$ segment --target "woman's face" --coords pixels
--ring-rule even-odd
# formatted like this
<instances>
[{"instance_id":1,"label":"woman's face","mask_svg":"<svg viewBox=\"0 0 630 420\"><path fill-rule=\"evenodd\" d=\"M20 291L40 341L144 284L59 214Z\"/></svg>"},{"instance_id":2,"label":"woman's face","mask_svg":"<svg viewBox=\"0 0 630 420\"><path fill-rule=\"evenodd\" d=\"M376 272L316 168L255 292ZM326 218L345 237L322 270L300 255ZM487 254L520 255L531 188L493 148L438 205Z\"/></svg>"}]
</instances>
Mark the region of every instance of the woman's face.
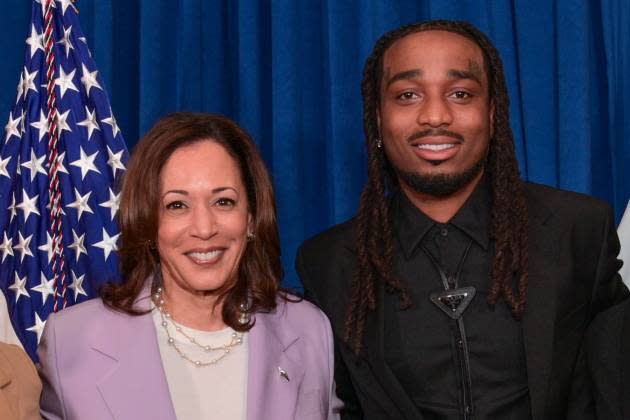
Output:
<instances>
[{"instance_id":1,"label":"woman's face","mask_svg":"<svg viewBox=\"0 0 630 420\"><path fill-rule=\"evenodd\" d=\"M210 139L183 146L175 150L166 162L160 174L159 222L157 240L157 246L161 261L164 287L169 295L178 294L209 295L236 279L237 268L246 246L248 226L251 222L246 191L237 163L222 146Z\"/></svg>"}]
</instances>

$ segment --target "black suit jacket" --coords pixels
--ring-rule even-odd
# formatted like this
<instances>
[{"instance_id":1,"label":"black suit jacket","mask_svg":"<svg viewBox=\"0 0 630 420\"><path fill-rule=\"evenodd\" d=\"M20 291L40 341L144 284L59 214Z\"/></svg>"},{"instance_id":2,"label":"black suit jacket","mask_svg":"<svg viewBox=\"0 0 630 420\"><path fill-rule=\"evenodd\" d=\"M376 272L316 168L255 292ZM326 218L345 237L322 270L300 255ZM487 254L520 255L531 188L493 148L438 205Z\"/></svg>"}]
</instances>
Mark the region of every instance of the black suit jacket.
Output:
<instances>
[{"instance_id":1,"label":"black suit jacket","mask_svg":"<svg viewBox=\"0 0 630 420\"><path fill-rule=\"evenodd\" d=\"M533 420L594 418L594 411L583 346L585 330L595 315L627 297L628 292L617 273L620 263L617 259L619 243L610 206L592 197L527 183L526 193L529 215L529 283L526 310L522 321ZM351 280L356 267L355 222L353 218L305 242L299 249L296 265L308 297L321 307L331 320L336 340L336 377L338 394L346 404L343 419L422 419L421 415L385 362L384 355L382 302L385 288L380 286L377 293L377 310L367 316L364 339L365 356L358 359L343 341L344 322L349 301Z\"/></svg>"}]
</instances>

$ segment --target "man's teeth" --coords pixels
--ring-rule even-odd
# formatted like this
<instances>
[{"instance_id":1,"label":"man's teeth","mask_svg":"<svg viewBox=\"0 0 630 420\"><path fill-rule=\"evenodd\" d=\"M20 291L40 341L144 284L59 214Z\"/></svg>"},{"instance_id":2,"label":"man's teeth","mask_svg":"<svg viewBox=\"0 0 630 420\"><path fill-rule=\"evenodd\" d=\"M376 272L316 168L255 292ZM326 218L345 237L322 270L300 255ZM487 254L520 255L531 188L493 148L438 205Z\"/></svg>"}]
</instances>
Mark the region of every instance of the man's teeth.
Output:
<instances>
[{"instance_id":1,"label":"man's teeth","mask_svg":"<svg viewBox=\"0 0 630 420\"><path fill-rule=\"evenodd\" d=\"M420 149L422 149L434 151L440 151L448 149L455 147L455 144L420 144L416 146Z\"/></svg>"},{"instance_id":2,"label":"man's teeth","mask_svg":"<svg viewBox=\"0 0 630 420\"><path fill-rule=\"evenodd\" d=\"M199 252L194 252L188 253L189 256L195 259L203 261L207 261L217 257L219 255L224 251L221 250L216 250L212 251L203 253Z\"/></svg>"}]
</instances>

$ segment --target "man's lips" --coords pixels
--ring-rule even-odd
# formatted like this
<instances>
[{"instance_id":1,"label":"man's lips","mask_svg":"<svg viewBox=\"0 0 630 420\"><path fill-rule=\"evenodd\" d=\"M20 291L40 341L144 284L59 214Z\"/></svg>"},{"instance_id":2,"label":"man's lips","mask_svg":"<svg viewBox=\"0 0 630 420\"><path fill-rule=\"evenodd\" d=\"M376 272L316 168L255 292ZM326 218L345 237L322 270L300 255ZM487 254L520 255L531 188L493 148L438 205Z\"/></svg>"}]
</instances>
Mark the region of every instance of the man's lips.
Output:
<instances>
[{"instance_id":1,"label":"man's lips","mask_svg":"<svg viewBox=\"0 0 630 420\"><path fill-rule=\"evenodd\" d=\"M426 130L421 132L416 133L408 138L408 142L413 148L417 156L424 160L436 162L437 161L443 161L452 158L458 151L464 139L460 134L446 130Z\"/></svg>"}]
</instances>

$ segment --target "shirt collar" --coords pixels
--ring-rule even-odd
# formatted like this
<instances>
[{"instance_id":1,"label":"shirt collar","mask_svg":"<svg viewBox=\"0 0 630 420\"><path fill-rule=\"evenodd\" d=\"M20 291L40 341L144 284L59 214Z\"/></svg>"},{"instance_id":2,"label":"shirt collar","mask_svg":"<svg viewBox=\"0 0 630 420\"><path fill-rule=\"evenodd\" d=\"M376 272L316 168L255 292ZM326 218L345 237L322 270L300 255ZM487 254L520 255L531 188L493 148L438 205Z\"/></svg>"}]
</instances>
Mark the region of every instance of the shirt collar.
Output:
<instances>
[{"instance_id":1,"label":"shirt collar","mask_svg":"<svg viewBox=\"0 0 630 420\"><path fill-rule=\"evenodd\" d=\"M465 203L447 224L455 226L476 242L486 251L489 244L489 223L492 200L490 180L484 176ZM392 201L391 216L393 231L397 237L402 250L406 258L410 258L414 251L427 233L437 222L431 219L415 206L411 202L403 192L399 190L395 194Z\"/></svg>"}]
</instances>

